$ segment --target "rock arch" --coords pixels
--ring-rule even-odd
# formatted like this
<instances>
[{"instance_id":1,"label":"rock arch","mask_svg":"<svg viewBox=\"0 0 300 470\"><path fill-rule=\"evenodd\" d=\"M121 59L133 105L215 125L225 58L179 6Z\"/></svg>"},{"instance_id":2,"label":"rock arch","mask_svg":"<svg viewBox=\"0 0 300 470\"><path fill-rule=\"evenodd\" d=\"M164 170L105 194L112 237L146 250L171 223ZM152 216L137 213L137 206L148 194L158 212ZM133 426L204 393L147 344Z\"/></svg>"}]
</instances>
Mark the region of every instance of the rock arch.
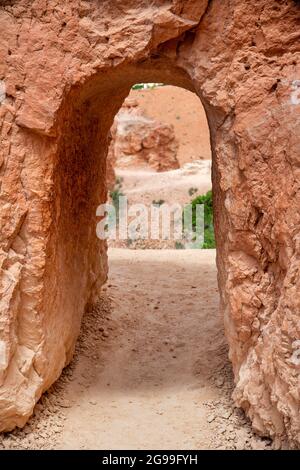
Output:
<instances>
[{"instance_id":1,"label":"rock arch","mask_svg":"<svg viewBox=\"0 0 300 470\"><path fill-rule=\"evenodd\" d=\"M83 1L74 0L59 7L55 1L17 0L13 2L0 2L0 78L6 89L6 99L1 101L0 193L1 221L0 256L0 430L9 430L25 424L42 392L54 382L71 358L85 305L93 300L106 276L106 247L95 238L95 207L105 196L105 153L107 149L107 135L114 116L134 82L158 81L188 88L197 93L205 107L210 127L213 153L213 182L218 254L217 259L222 309L236 381L235 402L244 408L259 432L298 444L300 440L299 403L300 388L298 351L300 335L299 313L300 201L298 174L300 107L297 93L299 85L299 7L294 1L162 0L136 2L132 0Z\"/></svg>"}]
</instances>

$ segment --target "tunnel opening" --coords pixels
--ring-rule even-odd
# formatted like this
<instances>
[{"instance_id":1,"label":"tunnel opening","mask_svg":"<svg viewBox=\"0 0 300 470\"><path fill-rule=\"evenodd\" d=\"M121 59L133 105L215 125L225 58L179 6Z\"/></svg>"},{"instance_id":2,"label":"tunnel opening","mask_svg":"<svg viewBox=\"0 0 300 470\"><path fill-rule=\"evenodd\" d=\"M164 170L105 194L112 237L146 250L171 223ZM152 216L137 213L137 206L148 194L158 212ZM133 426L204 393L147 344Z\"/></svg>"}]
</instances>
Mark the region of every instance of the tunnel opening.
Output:
<instances>
[{"instance_id":1,"label":"tunnel opening","mask_svg":"<svg viewBox=\"0 0 300 470\"><path fill-rule=\"evenodd\" d=\"M188 248L187 218L190 209L194 235L198 230L196 225L202 223L198 247L215 248L211 183L211 154L209 132L205 112L197 96L193 93L182 88L162 84L148 83L134 85L114 119L114 123L110 131L111 139L108 152L106 174L108 193L107 209L109 213L105 220L107 229L112 231L107 234L109 247L150 248ZM104 221L100 221L99 229L103 227ZM201 208L203 221L199 220ZM98 215L103 214L104 210L98 210Z\"/></svg>"},{"instance_id":2,"label":"tunnel opening","mask_svg":"<svg viewBox=\"0 0 300 470\"><path fill-rule=\"evenodd\" d=\"M111 139L110 132L114 119L135 83L161 83L196 93L190 78L185 71L166 59L162 61L155 59L140 64L121 66L107 72L96 73L70 89L65 95L53 126L49 132L51 136L56 136L51 146L48 170L53 177L48 199L42 202L50 212L51 225L46 226L47 235L44 239L45 264L43 270L43 284L51 294L43 297L43 304L39 307L51 328L41 328L42 353L35 358L35 369L38 378L33 384L32 395L25 407L23 402L15 402L16 413L14 423L8 426L23 426L32 412L36 401L59 377L64 367L69 364L73 357L77 338L79 335L84 311L90 310L97 301L102 288L108 277L107 240L97 238L95 229L98 221L97 208L107 201L107 154ZM209 126L219 124L222 115L217 109L210 114ZM210 140L213 141L214 132L210 132Z\"/></svg>"},{"instance_id":3,"label":"tunnel opening","mask_svg":"<svg viewBox=\"0 0 300 470\"><path fill-rule=\"evenodd\" d=\"M52 259L49 281L55 294L46 307L52 314L63 306L64 316L59 320L61 329L65 331L63 339L54 353L52 349L47 352L51 355L64 356L66 364L72 356L74 349L74 336L79 334L82 313L86 306L92 305L98 294L107 276L106 240L99 240L93 228L98 224L97 208L107 201L107 187L106 178L107 172L106 157L110 141L110 130L114 119L135 83L148 83L151 76L151 83L162 83L194 91L190 78L182 70L167 63L162 67L158 60L136 67L130 66L114 70L108 74L103 73L90 78L83 84L72 89L62 106L56 125L59 133L58 150L56 154L54 187L55 199L52 208L54 222L47 246L47 251ZM70 325L71 331L63 328L66 324ZM214 122L219 123L215 115Z\"/></svg>"},{"instance_id":4,"label":"tunnel opening","mask_svg":"<svg viewBox=\"0 0 300 470\"><path fill-rule=\"evenodd\" d=\"M210 136L206 115L199 99L185 76L167 82L159 67L151 80L164 85L147 87L142 79L148 77L148 73L139 73L139 83L142 88L135 86L136 74L133 82L128 81L129 71L122 78L118 75L115 83L111 77L101 77L85 86L85 91L67 104L62 115L64 129L61 134L60 152L56 172L57 201L56 206L57 233L55 237L56 255L59 265L56 275L58 302L64 302L64 325L69 311L71 327L79 332L85 302L91 311L107 278L109 264L111 274L103 294L124 300L123 307L117 314L117 330L124 325L131 325L129 330L135 339L141 330L145 333L136 343L122 334L116 340L116 351L111 351L118 368L108 362L108 376L104 375L95 386L102 397L123 393L128 398L128 389L141 393L148 387L170 393L175 389L174 399L178 401L180 420L187 412L192 428L199 425L193 416L197 393L202 386L207 392L210 377L219 382L223 365L228 366L227 353L222 324L219 314L214 250L191 250L181 240L155 240L143 241L142 253L139 239L133 241L129 234L122 242L108 240L109 249L107 258L107 240L96 236L95 228L99 222L98 206L109 201L116 207L119 197L130 193L129 204L145 204L158 207L178 202L184 207L199 196L203 196L211 190L211 159ZM132 101L141 99L155 112L159 99L164 103L156 116L142 116ZM102 326L98 337L105 343L112 333L109 329L110 324ZM70 342L63 343L69 362L74 350L74 340L68 335ZM192 390L190 397L185 400L181 389L185 379ZM141 400L138 406L150 413L151 399ZM176 283L179 290L177 300L167 301ZM194 156L187 143L198 138ZM172 139L176 140L176 130L184 141L172 147ZM119 445L127 434L120 424ZM149 190L145 201L143 191L143 177ZM169 117L174 125L166 123L166 111L172 107ZM142 131L141 142L137 143L137 126ZM167 92L172 103L168 106L163 96ZM135 273L128 271L127 264L136 266ZM136 251L132 258L127 254L133 247ZM185 289L180 294L180 286L184 283L187 275ZM87 400L87 405L92 401L99 403L96 397ZM82 311L74 320L74 310ZM184 131L182 120L189 119ZM149 97L151 93L155 96L151 106ZM152 402L154 420L157 409ZM155 297L149 292L150 287L155 289ZM155 343L155 329L160 340ZM125 368L126 359L133 365ZM145 302L140 299L144 288ZM82 296L88 292L90 287L89 299ZM137 152L133 156L131 143ZM162 141L166 148L161 152Z\"/></svg>"},{"instance_id":5,"label":"tunnel opening","mask_svg":"<svg viewBox=\"0 0 300 470\"><path fill-rule=\"evenodd\" d=\"M140 83L132 86L129 94L116 114L110 133L107 169L107 200L114 210L115 218L112 231L108 237L108 280L102 289L102 298L111 301L112 310L108 316L103 317L99 332L99 343L95 350L101 365L101 372L94 377L89 391L84 391L85 401L82 412L89 413L90 402L94 404L95 419L83 430L81 439L92 447L116 446L116 448L140 447L147 428L156 429L154 433L147 431L149 447L180 447L180 442L190 442L199 439L199 428L205 428L203 397L216 400L229 392L224 388L232 386L222 322L219 313L214 244L209 245L208 234L197 249L189 249L183 238L179 240L163 238L161 230L158 239L151 238L151 207L167 208L177 203L183 208L192 202L211 193L211 154L209 132L206 116L198 97L185 89L163 84ZM120 237L120 205L125 197L127 201L128 228L124 237ZM146 210L146 220L140 220L136 239L129 230L137 212L129 213L134 206L140 215L141 208ZM68 447L74 438L76 416L71 414L66 430L67 438L64 444ZM107 423L101 422L102 413L110 415ZM84 370L91 369L91 363L84 359ZM202 446L209 447L208 439L202 436ZM104 344L108 351L102 355ZM108 226L110 213L105 222ZM176 424L176 434L172 429Z\"/></svg>"}]
</instances>

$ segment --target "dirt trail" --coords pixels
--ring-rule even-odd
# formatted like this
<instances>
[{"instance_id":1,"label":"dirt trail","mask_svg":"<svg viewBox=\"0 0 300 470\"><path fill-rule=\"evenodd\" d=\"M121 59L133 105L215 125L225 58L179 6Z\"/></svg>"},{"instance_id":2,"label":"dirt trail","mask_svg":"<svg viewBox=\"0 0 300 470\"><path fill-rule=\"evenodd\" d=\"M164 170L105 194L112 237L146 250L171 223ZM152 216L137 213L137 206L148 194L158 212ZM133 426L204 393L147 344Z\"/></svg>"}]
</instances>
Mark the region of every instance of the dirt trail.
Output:
<instances>
[{"instance_id":1,"label":"dirt trail","mask_svg":"<svg viewBox=\"0 0 300 470\"><path fill-rule=\"evenodd\" d=\"M232 385L222 325L218 311L218 299L214 250L164 250L135 251L114 249L109 251L110 265L110 278L106 293L112 301L111 316L104 319L105 325L99 327L102 338L98 351L94 350L94 357L81 357L75 371L72 383L67 390L67 395L73 406L68 409L60 446L64 449L186 449L226 447L234 449L233 436L241 448L247 447L249 429L243 428L245 422L239 412L234 413L229 397ZM236 423L242 428L238 437L234 427ZM95 366L92 376L88 372ZM228 431L232 436L223 435ZM85 386L88 378L89 386Z\"/></svg>"},{"instance_id":2,"label":"dirt trail","mask_svg":"<svg viewBox=\"0 0 300 470\"><path fill-rule=\"evenodd\" d=\"M32 418L24 429L0 436L0 449L229 449L258 449L271 448L270 441L261 439L254 435L242 412L234 408L231 400L232 378L222 326L218 311L218 295L216 281L215 250L139 250L109 249L110 269L109 281L96 307L85 315L74 360L56 383L41 399Z\"/></svg>"},{"instance_id":3,"label":"dirt trail","mask_svg":"<svg viewBox=\"0 0 300 470\"><path fill-rule=\"evenodd\" d=\"M75 379L69 389L69 399L78 405L69 409L62 439L62 448L134 449L151 448L186 448L209 447L209 436L206 430L206 411L202 404L205 400L217 397L217 393L207 379L224 361L224 341L218 314L218 296L216 290L215 270L212 263L215 253L211 251L201 252L199 257L193 252L145 251L111 250L110 255L110 281L108 292L113 301L112 322L114 330L110 331L103 360L105 367L100 373L96 373L88 389L84 388L82 373L90 367L89 358L81 359L75 374Z\"/></svg>"}]
</instances>

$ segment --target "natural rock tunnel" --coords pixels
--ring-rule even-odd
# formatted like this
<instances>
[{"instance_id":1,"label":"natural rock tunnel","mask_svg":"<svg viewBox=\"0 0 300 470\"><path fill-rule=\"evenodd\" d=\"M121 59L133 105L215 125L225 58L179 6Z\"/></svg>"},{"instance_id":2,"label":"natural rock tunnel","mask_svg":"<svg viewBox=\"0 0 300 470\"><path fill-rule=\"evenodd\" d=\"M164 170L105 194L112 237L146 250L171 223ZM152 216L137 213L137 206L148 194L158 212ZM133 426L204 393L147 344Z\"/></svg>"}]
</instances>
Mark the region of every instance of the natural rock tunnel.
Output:
<instances>
[{"instance_id":1,"label":"natural rock tunnel","mask_svg":"<svg viewBox=\"0 0 300 470\"><path fill-rule=\"evenodd\" d=\"M300 336L299 303L300 278L299 271L299 159L300 91L299 4L293 1L161 0L136 2L131 0L84 1L74 0L58 6L57 2L19 0L0 3L0 77L7 93L0 106L1 126L0 169L1 190L0 377L0 430L9 430L25 424L41 394L58 378L63 368L71 359L85 306L96 298L107 274L106 246L96 238L96 207L106 199L105 166L109 130L115 115L135 82L163 82L193 90L205 106L210 129L213 158L213 181L217 259L221 305L236 383L234 395L237 404L245 410L259 433L300 444L299 402L299 342Z\"/></svg>"}]
</instances>

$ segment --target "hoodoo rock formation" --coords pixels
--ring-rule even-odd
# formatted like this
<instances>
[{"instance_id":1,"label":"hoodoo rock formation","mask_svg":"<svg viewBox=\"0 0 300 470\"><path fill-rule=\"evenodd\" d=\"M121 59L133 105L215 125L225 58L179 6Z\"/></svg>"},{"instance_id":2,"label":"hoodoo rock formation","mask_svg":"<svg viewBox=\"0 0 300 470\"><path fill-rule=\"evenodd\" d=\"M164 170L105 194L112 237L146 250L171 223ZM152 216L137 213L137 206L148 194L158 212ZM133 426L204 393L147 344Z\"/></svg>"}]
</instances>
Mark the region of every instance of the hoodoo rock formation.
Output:
<instances>
[{"instance_id":1,"label":"hoodoo rock formation","mask_svg":"<svg viewBox=\"0 0 300 470\"><path fill-rule=\"evenodd\" d=\"M299 359L300 321L300 216L299 156L300 152L300 4L292 0L160 0L149 1L118 0L92 1L15 0L0 2L0 78L7 94L1 98L0 195L1 232L0 247L0 430L9 430L25 424L41 394L58 378L64 366L71 360L85 306L95 299L107 274L106 245L96 238L96 206L106 200L105 165L109 130L115 116L133 84L139 82L161 82L183 87L196 92L205 107L211 133L217 258L221 304L235 377L235 400L246 412L258 433L300 444L300 363Z\"/></svg>"},{"instance_id":2,"label":"hoodoo rock formation","mask_svg":"<svg viewBox=\"0 0 300 470\"><path fill-rule=\"evenodd\" d=\"M166 171L179 168L179 163L177 159L178 142L175 136L174 127L169 124L157 121L146 116L138 106L137 102L131 99L125 101L122 107L116 116L111 130L112 140L108 153L107 164L107 181L111 181L111 167L117 166L123 168L137 165L140 167L151 168L157 171Z\"/></svg>"}]
</instances>

